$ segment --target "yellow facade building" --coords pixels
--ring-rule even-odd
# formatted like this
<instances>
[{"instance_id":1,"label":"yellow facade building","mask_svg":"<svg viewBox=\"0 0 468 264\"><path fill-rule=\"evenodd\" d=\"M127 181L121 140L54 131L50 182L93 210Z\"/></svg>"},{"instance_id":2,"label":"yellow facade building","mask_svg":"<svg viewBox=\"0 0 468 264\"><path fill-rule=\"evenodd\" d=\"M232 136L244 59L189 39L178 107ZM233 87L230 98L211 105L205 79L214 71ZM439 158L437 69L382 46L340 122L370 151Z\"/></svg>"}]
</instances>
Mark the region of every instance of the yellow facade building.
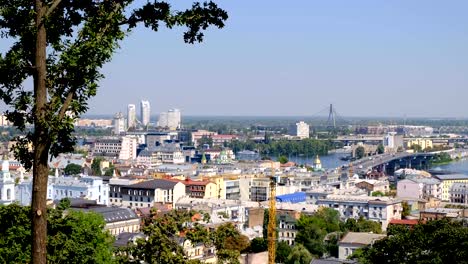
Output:
<instances>
[{"instance_id":1,"label":"yellow facade building","mask_svg":"<svg viewBox=\"0 0 468 264\"><path fill-rule=\"evenodd\" d=\"M416 145L420 146L422 150L424 150L428 148L433 148L433 143L431 139L424 139L421 138L417 139L413 139L408 141L407 143L407 147L409 148L414 145Z\"/></svg>"},{"instance_id":2,"label":"yellow facade building","mask_svg":"<svg viewBox=\"0 0 468 264\"><path fill-rule=\"evenodd\" d=\"M457 182L458 183L467 183L468 185L468 175L458 174L451 174L447 175L437 175L433 177L438 178L441 182L442 193L441 198L443 201L449 201L450 199L450 191L453 184Z\"/></svg>"}]
</instances>

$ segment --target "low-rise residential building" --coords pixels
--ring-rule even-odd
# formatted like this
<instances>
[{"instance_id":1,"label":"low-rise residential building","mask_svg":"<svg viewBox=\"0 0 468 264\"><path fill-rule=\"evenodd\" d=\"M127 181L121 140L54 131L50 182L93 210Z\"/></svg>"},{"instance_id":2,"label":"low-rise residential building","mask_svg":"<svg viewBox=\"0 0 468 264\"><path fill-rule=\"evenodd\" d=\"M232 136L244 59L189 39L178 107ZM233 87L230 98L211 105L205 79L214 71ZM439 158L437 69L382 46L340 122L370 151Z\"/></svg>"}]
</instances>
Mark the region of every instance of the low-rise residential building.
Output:
<instances>
[{"instance_id":1,"label":"low-rise residential building","mask_svg":"<svg viewBox=\"0 0 468 264\"><path fill-rule=\"evenodd\" d=\"M109 181L109 204L111 205L122 206L122 196L121 187L127 186L130 185L135 184L141 181L141 180L128 177L116 178L118 177L112 177Z\"/></svg>"},{"instance_id":2,"label":"low-rise residential building","mask_svg":"<svg viewBox=\"0 0 468 264\"><path fill-rule=\"evenodd\" d=\"M175 144L166 144L168 145L163 145L156 147L152 150L152 165L154 165L154 163L162 163L177 164L181 164L185 163L185 157L179 145Z\"/></svg>"},{"instance_id":3,"label":"low-rise residential building","mask_svg":"<svg viewBox=\"0 0 468 264\"><path fill-rule=\"evenodd\" d=\"M238 136L236 135L227 135L220 134L216 135L212 135L211 137L213 144L213 145L220 146L224 145L225 143L229 143L233 141L238 139Z\"/></svg>"},{"instance_id":4,"label":"low-rise residential building","mask_svg":"<svg viewBox=\"0 0 468 264\"><path fill-rule=\"evenodd\" d=\"M420 212L420 220L423 221L427 221L443 219L447 218L448 219L455 219L463 216L463 209L447 208L429 208Z\"/></svg>"},{"instance_id":5,"label":"low-rise residential building","mask_svg":"<svg viewBox=\"0 0 468 264\"><path fill-rule=\"evenodd\" d=\"M209 138L213 136L218 134L215 132L204 130L198 130L191 133L191 139L192 143L196 148L198 145L198 141L203 138Z\"/></svg>"},{"instance_id":6,"label":"low-rise residential building","mask_svg":"<svg viewBox=\"0 0 468 264\"><path fill-rule=\"evenodd\" d=\"M108 184L104 182L102 178L92 176L70 177L65 177L49 176L47 190L47 199L52 200L60 200L64 198L81 198L89 200L95 200L97 204L108 205L109 201L109 188ZM21 205L30 205L32 197L32 181L30 180L19 183L16 188L17 200Z\"/></svg>"},{"instance_id":7,"label":"low-rise residential building","mask_svg":"<svg viewBox=\"0 0 468 264\"><path fill-rule=\"evenodd\" d=\"M354 183L357 188L365 190L370 194L373 192L377 192L378 191L384 193L388 192L390 190L389 188L389 184L388 180L377 180L368 179L364 180L358 180Z\"/></svg>"},{"instance_id":8,"label":"low-rise residential building","mask_svg":"<svg viewBox=\"0 0 468 264\"><path fill-rule=\"evenodd\" d=\"M252 178L250 182L250 201L255 201L259 202L266 201L269 199L270 195L270 185L271 179L269 178ZM281 185L277 184L276 189L276 194L279 195L287 194L297 192L295 191L299 188L298 187L291 185Z\"/></svg>"},{"instance_id":9,"label":"low-rise residential building","mask_svg":"<svg viewBox=\"0 0 468 264\"><path fill-rule=\"evenodd\" d=\"M288 245L293 246L294 244L297 233L296 225L297 219L293 217L289 214L285 213L286 214L279 214L278 217L279 222L278 229L278 241L283 241L287 243Z\"/></svg>"},{"instance_id":10,"label":"low-rise residential building","mask_svg":"<svg viewBox=\"0 0 468 264\"><path fill-rule=\"evenodd\" d=\"M449 201L450 199L450 191L454 183L468 183L468 175L460 174L450 174L446 175L439 175L433 176L436 178L441 181L441 185L442 189L441 199L444 201Z\"/></svg>"},{"instance_id":11,"label":"low-rise residential building","mask_svg":"<svg viewBox=\"0 0 468 264\"><path fill-rule=\"evenodd\" d=\"M417 138L419 139L412 139L407 142L407 147L410 148L412 147L410 146L416 145L421 146L419 147L423 150L434 147L433 146L433 143L431 139Z\"/></svg>"},{"instance_id":12,"label":"low-rise residential building","mask_svg":"<svg viewBox=\"0 0 468 264\"><path fill-rule=\"evenodd\" d=\"M382 230L386 230L389 222L393 219L401 219L401 210L402 212L401 200L388 197L355 196L349 195L328 195L326 198L317 200L317 205L332 208L336 210L340 213L340 218L344 220L351 218L357 219L362 217L368 220L379 222L382 226Z\"/></svg>"},{"instance_id":13,"label":"low-rise residential building","mask_svg":"<svg viewBox=\"0 0 468 264\"><path fill-rule=\"evenodd\" d=\"M241 198L240 187L240 180L238 179L225 179L224 182L224 189L225 189L224 193L225 195L221 198L232 200L238 200Z\"/></svg>"},{"instance_id":14,"label":"low-rise residential building","mask_svg":"<svg viewBox=\"0 0 468 264\"><path fill-rule=\"evenodd\" d=\"M133 209L141 207L152 207L154 203L160 203L164 204L166 203L174 205L174 202L178 200L181 197L185 196L185 187L184 183L161 179L151 180L145 181L130 185L121 187L122 199L122 206L128 207Z\"/></svg>"},{"instance_id":15,"label":"low-rise residential building","mask_svg":"<svg viewBox=\"0 0 468 264\"><path fill-rule=\"evenodd\" d=\"M457 203L468 204L468 184L466 183L460 183L456 182L455 184L454 182L449 192L450 194L450 202L453 203Z\"/></svg>"},{"instance_id":16,"label":"low-rise residential building","mask_svg":"<svg viewBox=\"0 0 468 264\"><path fill-rule=\"evenodd\" d=\"M183 248L185 254L189 260L198 260L203 263L217 263L216 250L214 246L213 245L209 246L206 245L202 242L194 244L193 242L188 239L184 238L178 238L177 240L179 245Z\"/></svg>"},{"instance_id":17,"label":"low-rise residential building","mask_svg":"<svg viewBox=\"0 0 468 264\"><path fill-rule=\"evenodd\" d=\"M441 181L435 178L427 177L409 177L405 179L398 181L397 186L397 196L402 198L406 198L423 199L431 197L441 199L442 193Z\"/></svg>"},{"instance_id":18,"label":"low-rise residential building","mask_svg":"<svg viewBox=\"0 0 468 264\"><path fill-rule=\"evenodd\" d=\"M108 230L112 235L117 236L120 234L125 232L136 233L140 231L140 225L141 221L134 211L128 208L95 206L85 209L85 211L91 211L100 214L103 218L106 224L103 230Z\"/></svg>"},{"instance_id":19,"label":"low-rise residential building","mask_svg":"<svg viewBox=\"0 0 468 264\"><path fill-rule=\"evenodd\" d=\"M338 248L339 259L346 259L355 252L355 250L371 245L376 241L382 239L386 237L386 235L370 233L358 232L349 232L339 241L338 245L339 249Z\"/></svg>"},{"instance_id":20,"label":"low-rise residential building","mask_svg":"<svg viewBox=\"0 0 468 264\"><path fill-rule=\"evenodd\" d=\"M170 180L178 182L182 182L186 187L186 195L190 197L191 198L220 198L218 197L219 189L218 191L217 186L214 182L206 181L198 181L187 178L188 179L182 180L178 180L170 179Z\"/></svg>"}]
</instances>

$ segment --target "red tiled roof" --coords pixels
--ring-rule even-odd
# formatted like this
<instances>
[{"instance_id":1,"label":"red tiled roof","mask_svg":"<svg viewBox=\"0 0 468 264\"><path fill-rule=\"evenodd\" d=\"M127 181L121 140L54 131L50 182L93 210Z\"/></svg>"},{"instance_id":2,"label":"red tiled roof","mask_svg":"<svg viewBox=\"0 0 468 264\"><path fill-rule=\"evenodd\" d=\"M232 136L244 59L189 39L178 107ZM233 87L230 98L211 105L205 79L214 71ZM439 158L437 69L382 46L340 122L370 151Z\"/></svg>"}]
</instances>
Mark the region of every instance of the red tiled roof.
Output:
<instances>
[{"instance_id":1,"label":"red tiled roof","mask_svg":"<svg viewBox=\"0 0 468 264\"><path fill-rule=\"evenodd\" d=\"M390 224L394 224L409 225L414 225L418 224L418 220L414 219L392 219L390 222Z\"/></svg>"}]
</instances>

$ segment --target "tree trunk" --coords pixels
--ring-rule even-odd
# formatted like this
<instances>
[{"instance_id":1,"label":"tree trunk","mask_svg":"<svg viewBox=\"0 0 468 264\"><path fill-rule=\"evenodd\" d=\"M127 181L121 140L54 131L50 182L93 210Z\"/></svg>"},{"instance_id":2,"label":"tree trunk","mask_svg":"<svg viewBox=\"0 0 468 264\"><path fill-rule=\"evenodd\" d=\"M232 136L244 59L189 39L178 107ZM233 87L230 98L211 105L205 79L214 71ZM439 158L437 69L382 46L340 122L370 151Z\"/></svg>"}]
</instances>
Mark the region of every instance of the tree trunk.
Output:
<instances>
[{"instance_id":1,"label":"tree trunk","mask_svg":"<svg viewBox=\"0 0 468 264\"><path fill-rule=\"evenodd\" d=\"M37 35L36 38L35 63L34 86L34 98L35 102L34 117L34 131L33 146L34 150L33 163L33 181L32 204L31 208L32 212L32 249L31 255L33 264L46 264L47 220L46 195L47 195L48 165L49 140L47 137L47 127L45 123L47 98L46 79L46 31L43 20L46 10L46 6L44 2L40 0L36 0L35 8L37 13L36 20Z\"/></svg>"}]
</instances>

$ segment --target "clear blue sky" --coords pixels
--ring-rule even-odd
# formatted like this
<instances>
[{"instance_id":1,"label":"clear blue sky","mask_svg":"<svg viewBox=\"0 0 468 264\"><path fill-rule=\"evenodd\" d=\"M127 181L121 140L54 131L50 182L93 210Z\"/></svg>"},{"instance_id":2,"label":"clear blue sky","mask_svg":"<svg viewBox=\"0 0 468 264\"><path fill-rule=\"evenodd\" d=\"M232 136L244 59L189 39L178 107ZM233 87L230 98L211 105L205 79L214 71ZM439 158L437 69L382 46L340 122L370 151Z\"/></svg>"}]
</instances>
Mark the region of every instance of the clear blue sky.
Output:
<instances>
[{"instance_id":1,"label":"clear blue sky","mask_svg":"<svg viewBox=\"0 0 468 264\"><path fill-rule=\"evenodd\" d=\"M340 115L347 116L467 117L468 81L468 1L404 0L332 0L322 1L306 0L286 1L268 0L222 1L215 1L228 11L230 17L225 28L221 30L208 30L204 43L193 45L183 44L181 30L154 32L146 29L138 29L122 45L121 49L104 69L106 76L96 98L92 99L89 114L109 114L125 110L128 103L138 104L141 99L148 99L152 105L152 115L173 107L182 109L184 115L312 115L333 102ZM190 5L191 1L177 1L181 8Z\"/></svg>"}]
</instances>

